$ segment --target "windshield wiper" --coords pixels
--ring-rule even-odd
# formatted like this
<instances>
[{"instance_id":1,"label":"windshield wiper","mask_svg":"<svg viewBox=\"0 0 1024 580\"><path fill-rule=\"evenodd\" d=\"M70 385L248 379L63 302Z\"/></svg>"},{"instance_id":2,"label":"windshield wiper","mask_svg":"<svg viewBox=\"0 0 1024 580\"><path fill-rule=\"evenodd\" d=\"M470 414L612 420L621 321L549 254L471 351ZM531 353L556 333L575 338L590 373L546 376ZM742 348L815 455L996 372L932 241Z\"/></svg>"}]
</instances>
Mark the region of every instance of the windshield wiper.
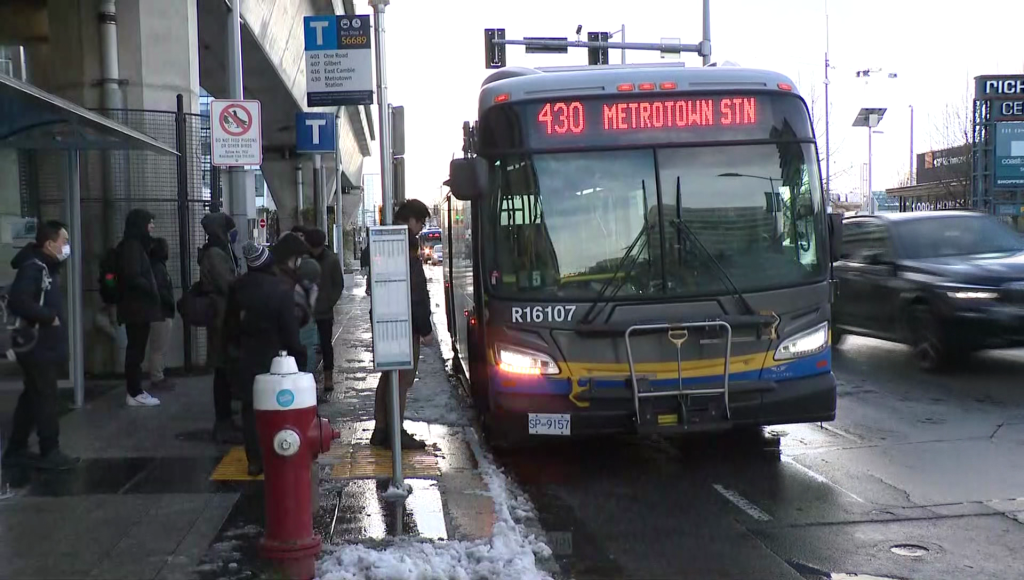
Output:
<instances>
[{"instance_id":1,"label":"windshield wiper","mask_svg":"<svg viewBox=\"0 0 1024 580\"><path fill-rule=\"evenodd\" d=\"M645 210L643 227L634 238L617 264L611 276L602 286L594 300L581 319L580 324L591 324L593 320L592 316L603 300L612 298L620 291L629 275L631 275L649 241L649 222ZM621 271L622 279L610 294L607 294L609 287L616 281ZM641 180L641 186L646 201L646 190L645 181ZM623 267L630 261L628 268L623 272Z\"/></svg>"},{"instance_id":2,"label":"windshield wiper","mask_svg":"<svg viewBox=\"0 0 1024 580\"><path fill-rule=\"evenodd\" d=\"M677 176L676 197L677 216L675 220L670 220L672 224L681 227L683 232L689 237L713 266L719 280L732 291L733 295L742 305L749 315L757 316L758 314L730 277L727 272L682 218L682 205L681 176Z\"/></svg>"}]
</instances>

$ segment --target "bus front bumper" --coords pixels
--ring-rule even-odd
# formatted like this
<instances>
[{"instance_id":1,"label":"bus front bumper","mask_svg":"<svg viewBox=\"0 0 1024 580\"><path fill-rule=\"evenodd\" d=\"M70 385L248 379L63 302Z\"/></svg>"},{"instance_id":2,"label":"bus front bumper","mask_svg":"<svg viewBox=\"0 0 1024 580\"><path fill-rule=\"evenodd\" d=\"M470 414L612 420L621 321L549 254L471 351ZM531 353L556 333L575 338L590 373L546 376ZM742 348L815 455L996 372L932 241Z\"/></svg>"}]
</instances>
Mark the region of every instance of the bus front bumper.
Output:
<instances>
[{"instance_id":1,"label":"bus front bumper","mask_svg":"<svg viewBox=\"0 0 1024 580\"><path fill-rule=\"evenodd\" d=\"M623 392L590 399L587 407L577 406L565 395L529 394L491 392L491 422L505 432L543 436L567 435L572 436L644 432L671 434L707 431L724 431L738 427L833 421L836 415L836 381L832 372L783 381L749 381L730 384L729 393L728 418L724 412L724 398L720 395L690 396L685 407L679 397L669 396L644 399L642 418L639 425L631 389L624 387Z\"/></svg>"}]
</instances>

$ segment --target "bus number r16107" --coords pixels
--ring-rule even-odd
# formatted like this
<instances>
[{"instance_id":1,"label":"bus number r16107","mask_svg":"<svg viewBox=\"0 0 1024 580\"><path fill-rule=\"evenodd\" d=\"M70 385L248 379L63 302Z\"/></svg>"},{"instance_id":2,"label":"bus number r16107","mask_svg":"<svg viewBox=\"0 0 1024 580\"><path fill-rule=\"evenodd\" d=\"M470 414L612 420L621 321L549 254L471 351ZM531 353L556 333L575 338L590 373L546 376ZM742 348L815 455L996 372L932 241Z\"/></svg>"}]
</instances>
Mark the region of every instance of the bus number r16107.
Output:
<instances>
[{"instance_id":1,"label":"bus number r16107","mask_svg":"<svg viewBox=\"0 0 1024 580\"><path fill-rule=\"evenodd\" d=\"M571 321L577 306L563 306L559 305L556 306L511 307L512 323L566 322Z\"/></svg>"}]
</instances>

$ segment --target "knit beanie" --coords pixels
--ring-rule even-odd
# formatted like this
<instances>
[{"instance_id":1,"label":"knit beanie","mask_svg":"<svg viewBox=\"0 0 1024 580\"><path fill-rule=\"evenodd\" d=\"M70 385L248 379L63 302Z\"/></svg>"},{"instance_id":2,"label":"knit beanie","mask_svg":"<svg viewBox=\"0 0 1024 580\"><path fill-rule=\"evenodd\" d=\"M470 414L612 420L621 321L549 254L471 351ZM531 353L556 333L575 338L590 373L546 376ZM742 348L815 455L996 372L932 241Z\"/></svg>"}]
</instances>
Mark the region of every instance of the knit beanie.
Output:
<instances>
[{"instance_id":1,"label":"knit beanie","mask_svg":"<svg viewBox=\"0 0 1024 580\"><path fill-rule=\"evenodd\" d=\"M270 258L270 253L266 248L251 241L247 241L243 248L243 255L247 263L250 268L259 268L268 262Z\"/></svg>"}]
</instances>

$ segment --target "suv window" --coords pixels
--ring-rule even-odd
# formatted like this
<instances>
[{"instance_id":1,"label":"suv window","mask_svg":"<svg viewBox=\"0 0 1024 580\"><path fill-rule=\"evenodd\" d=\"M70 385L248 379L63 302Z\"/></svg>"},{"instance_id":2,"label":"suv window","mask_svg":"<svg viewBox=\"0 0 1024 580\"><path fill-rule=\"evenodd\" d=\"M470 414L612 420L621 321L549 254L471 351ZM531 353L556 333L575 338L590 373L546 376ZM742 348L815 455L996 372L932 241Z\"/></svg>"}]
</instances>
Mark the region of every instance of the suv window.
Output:
<instances>
[{"instance_id":1,"label":"suv window","mask_svg":"<svg viewBox=\"0 0 1024 580\"><path fill-rule=\"evenodd\" d=\"M864 257L868 253L881 251L886 255L890 254L888 233L884 224L877 220L860 219L862 220L854 220L844 223L841 255L840 260L862 263L866 261Z\"/></svg>"}]
</instances>

